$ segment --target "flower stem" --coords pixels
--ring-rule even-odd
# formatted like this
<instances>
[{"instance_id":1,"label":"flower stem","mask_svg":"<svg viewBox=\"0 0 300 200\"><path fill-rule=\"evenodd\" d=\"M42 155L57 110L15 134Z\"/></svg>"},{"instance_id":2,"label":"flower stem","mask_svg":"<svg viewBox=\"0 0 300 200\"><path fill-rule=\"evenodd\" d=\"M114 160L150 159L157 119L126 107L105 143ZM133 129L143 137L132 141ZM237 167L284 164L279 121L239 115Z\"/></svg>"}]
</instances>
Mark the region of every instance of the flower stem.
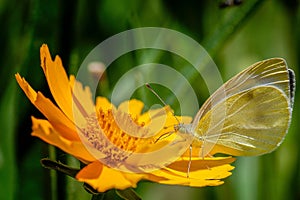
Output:
<instances>
[{"instance_id":1,"label":"flower stem","mask_svg":"<svg viewBox=\"0 0 300 200\"><path fill-rule=\"evenodd\" d=\"M50 177L51 187L50 185L51 189L51 200L55 200L59 199L57 197L57 172L54 170L50 170ZM56 150L54 146L50 145L48 145L49 149L49 158L52 160L56 160Z\"/></svg>"}]
</instances>

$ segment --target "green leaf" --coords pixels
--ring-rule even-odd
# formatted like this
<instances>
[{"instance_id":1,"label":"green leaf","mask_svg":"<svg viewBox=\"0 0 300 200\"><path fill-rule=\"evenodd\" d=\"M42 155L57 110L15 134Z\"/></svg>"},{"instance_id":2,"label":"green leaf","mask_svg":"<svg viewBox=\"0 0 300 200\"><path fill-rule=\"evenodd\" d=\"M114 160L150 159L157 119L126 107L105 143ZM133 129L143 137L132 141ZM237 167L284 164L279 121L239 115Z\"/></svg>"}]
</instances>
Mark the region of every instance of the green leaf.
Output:
<instances>
[{"instance_id":1,"label":"green leaf","mask_svg":"<svg viewBox=\"0 0 300 200\"><path fill-rule=\"evenodd\" d=\"M81 170L77 169L76 169L61 163L58 161L54 161L47 158L44 158L40 160L42 166L48 169L50 169L58 171L63 173L74 178L75 178L76 174Z\"/></svg>"}]
</instances>

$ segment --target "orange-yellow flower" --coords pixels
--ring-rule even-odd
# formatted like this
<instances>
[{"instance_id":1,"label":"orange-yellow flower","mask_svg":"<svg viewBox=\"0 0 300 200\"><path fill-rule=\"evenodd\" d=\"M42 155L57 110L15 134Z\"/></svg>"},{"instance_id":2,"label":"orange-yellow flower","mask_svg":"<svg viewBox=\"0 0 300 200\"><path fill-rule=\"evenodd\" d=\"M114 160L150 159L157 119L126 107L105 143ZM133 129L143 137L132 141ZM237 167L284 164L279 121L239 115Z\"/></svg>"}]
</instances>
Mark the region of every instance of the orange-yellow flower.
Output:
<instances>
[{"instance_id":1,"label":"orange-yellow flower","mask_svg":"<svg viewBox=\"0 0 300 200\"><path fill-rule=\"evenodd\" d=\"M18 83L29 99L34 105L48 119L38 119L32 116L32 134L72 155L87 165L79 171L75 179L87 183L100 192L106 191L113 188L120 189L135 187L140 180L147 180L164 184L175 184L199 187L208 186L216 186L223 183L222 179L230 176L233 168L229 163L233 162L235 158L227 157L214 157L200 158L196 156L189 157L187 152L178 158L173 149L180 141L174 142L175 134L160 140L156 141L157 136L173 130L172 125L178 123L168 108L157 109L142 113L143 103L134 99L121 103L117 108L104 97L97 97L94 104L91 93L88 87L84 87L72 75L68 78L58 55L53 61L47 45L42 45L40 50L41 66L45 74L52 95L57 105L47 98L41 92L37 92L17 73L16 78ZM163 149L167 144L171 150L162 151L156 159L150 156L139 159L133 156L144 154L150 155L157 150ZM183 122L187 123L192 120L188 117L177 117ZM191 159L191 164L189 176L187 178L187 167ZM148 137L137 137L136 132ZM161 169L159 164L166 160ZM150 170L145 169L150 166L155 167ZM156 127L170 127L158 129ZM156 132L153 136L149 134ZM119 126L124 126L125 130Z\"/></svg>"}]
</instances>

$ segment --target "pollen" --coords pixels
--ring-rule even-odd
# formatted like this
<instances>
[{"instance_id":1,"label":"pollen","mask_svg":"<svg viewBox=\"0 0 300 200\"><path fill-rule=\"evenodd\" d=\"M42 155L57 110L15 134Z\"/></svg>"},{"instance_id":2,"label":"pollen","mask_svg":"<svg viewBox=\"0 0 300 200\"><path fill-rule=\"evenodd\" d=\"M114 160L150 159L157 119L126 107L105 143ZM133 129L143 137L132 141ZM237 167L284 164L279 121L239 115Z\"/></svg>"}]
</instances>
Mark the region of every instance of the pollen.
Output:
<instances>
[{"instance_id":1,"label":"pollen","mask_svg":"<svg viewBox=\"0 0 300 200\"><path fill-rule=\"evenodd\" d=\"M98 113L90 116L86 118L87 122L86 126L83 130L84 135L93 147L105 154L106 156L105 160L111 164L116 165L126 160L132 153L136 152L145 145L153 144L153 139L141 137L136 137L132 135L144 136L148 134L148 130L144 128L145 122L138 123L138 117L133 117L126 113L118 111L115 114L111 109L105 110L99 109ZM122 122L122 126L125 126L126 132L122 129L121 129L115 119Z\"/></svg>"}]
</instances>

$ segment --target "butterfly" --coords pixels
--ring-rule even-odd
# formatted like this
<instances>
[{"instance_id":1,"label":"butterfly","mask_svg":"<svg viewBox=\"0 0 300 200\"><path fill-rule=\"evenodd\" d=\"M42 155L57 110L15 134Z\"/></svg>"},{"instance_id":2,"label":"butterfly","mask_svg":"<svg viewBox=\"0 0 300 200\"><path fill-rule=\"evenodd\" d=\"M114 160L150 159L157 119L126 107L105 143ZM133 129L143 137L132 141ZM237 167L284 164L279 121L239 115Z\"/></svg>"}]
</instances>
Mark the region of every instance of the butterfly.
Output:
<instances>
[{"instance_id":1,"label":"butterfly","mask_svg":"<svg viewBox=\"0 0 300 200\"><path fill-rule=\"evenodd\" d=\"M222 153L235 156L256 156L272 152L281 144L288 130L291 120L295 89L295 75L293 71L287 67L285 60L281 58L272 58L270 59L258 62L250 66L226 82L207 99L194 118L191 124L185 124L179 123L174 126L175 132L194 137L190 150L197 145L200 147L199 156L204 157L212 153Z\"/></svg>"}]
</instances>

